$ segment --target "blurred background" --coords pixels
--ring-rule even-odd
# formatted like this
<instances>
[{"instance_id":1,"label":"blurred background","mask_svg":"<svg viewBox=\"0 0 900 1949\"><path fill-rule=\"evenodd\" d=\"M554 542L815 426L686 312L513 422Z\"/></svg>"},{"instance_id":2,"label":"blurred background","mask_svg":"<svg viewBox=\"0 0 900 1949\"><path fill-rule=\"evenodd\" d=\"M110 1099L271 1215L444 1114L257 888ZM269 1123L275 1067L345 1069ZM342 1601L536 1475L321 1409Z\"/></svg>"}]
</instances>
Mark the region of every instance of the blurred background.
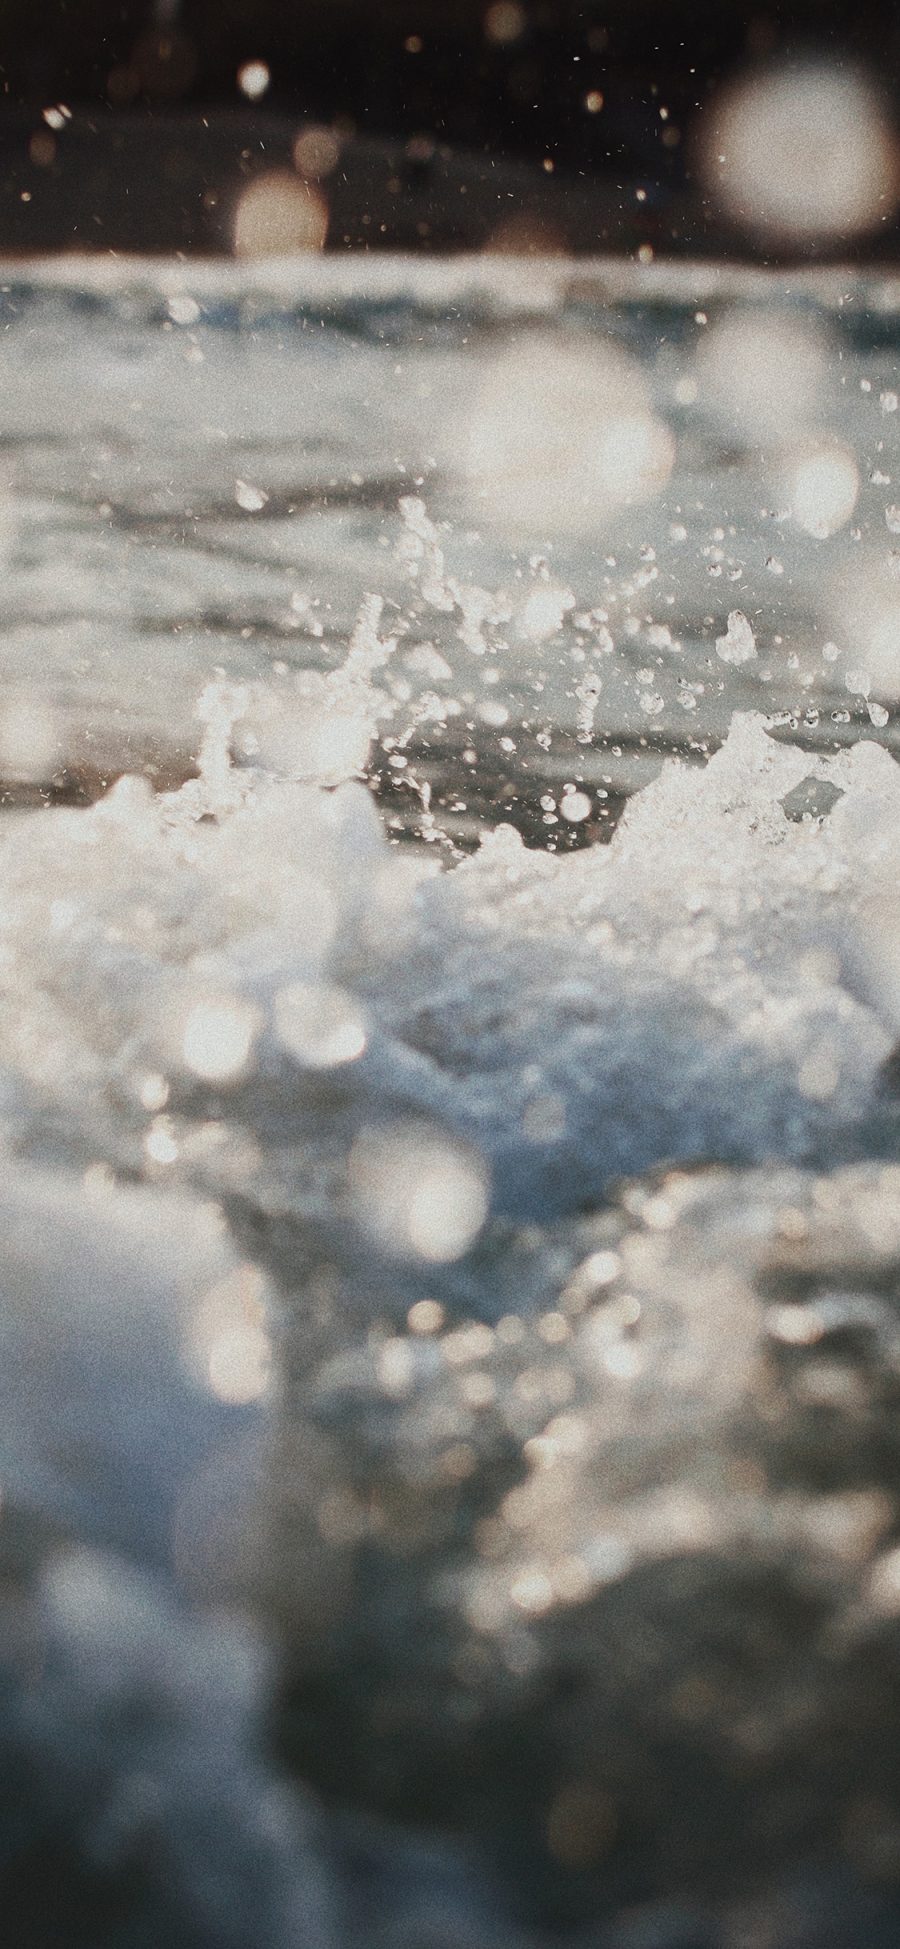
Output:
<instances>
[{"instance_id":1,"label":"blurred background","mask_svg":"<svg viewBox=\"0 0 900 1949\"><path fill-rule=\"evenodd\" d=\"M61 0L35 9L30 0L5 0L0 11L0 249L26 252L65 249L260 253L313 246L420 249L625 250L791 257L797 237L755 232L710 191L707 136L735 75L766 74L815 55L834 71L889 78L880 110L893 130L900 15L886 0L867 0L852 9L836 0L798 0L792 7L674 6L667 0L276 0ZM900 238L892 201L864 229L804 238L806 251L894 253ZM249 181L283 171L281 206L269 198L265 232L236 226L235 205ZM290 177L309 187L307 219L287 187Z\"/></svg>"}]
</instances>

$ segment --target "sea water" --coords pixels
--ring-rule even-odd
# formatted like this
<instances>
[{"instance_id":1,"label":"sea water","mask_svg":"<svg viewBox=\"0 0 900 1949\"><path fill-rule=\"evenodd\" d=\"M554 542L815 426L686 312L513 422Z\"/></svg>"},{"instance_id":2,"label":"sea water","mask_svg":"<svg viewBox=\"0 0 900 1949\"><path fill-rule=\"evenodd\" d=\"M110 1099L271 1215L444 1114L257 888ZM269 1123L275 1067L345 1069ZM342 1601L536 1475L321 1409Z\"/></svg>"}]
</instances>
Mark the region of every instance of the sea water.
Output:
<instances>
[{"instance_id":1,"label":"sea water","mask_svg":"<svg viewBox=\"0 0 900 1949\"><path fill-rule=\"evenodd\" d=\"M560 1937L615 1949L893 1942L900 1843L897 1743L900 1187L895 1051L900 1030L900 778L893 754L900 685L898 286L885 278L526 263L149 266L75 261L10 273L0 294L4 598L0 646L0 1051L4 1877L27 1943L538 1945Z\"/></svg>"}]
</instances>

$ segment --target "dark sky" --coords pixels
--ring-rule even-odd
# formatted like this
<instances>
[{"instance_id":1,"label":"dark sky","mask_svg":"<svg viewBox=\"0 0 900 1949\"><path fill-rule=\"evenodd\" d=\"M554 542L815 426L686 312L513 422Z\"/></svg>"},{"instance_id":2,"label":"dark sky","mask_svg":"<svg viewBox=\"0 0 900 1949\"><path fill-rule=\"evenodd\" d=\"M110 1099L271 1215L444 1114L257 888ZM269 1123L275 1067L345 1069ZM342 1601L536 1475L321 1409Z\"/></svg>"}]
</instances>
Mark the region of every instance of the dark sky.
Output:
<instances>
[{"instance_id":1,"label":"dark sky","mask_svg":"<svg viewBox=\"0 0 900 1949\"><path fill-rule=\"evenodd\" d=\"M563 160L595 160L622 147L640 152L652 104L664 90L675 126L721 75L748 61L804 46L867 57L897 73L900 41L896 6L874 1L799 0L793 7L741 7L724 0L488 0L44 0L0 0L0 67L11 104L59 99L138 110L195 104L241 105L235 74L243 61L267 61L273 78L261 110L341 118L362 133L428 133L456 145L499 148L530 156L550 149ZM606 115L590 128L582 111L585 94L602 92Z\"/></svg>"},{"instance_id":2,"label":"dark sky","mask_svg":"<svg viewBox=\"0 0 900 1949\"><path fill-rule=\"evenodd\" d=\"M900 3L889 0L795 0L795 5L734 5L731 0L0 0L0 250L87 248L218 250L231 248L231 215L242 183L254 172L293 167L296 130L310 122L334 125L342 164L329 183L329 244L415 248L479 248L496 232L498 208L523 222L542 248L548 237L571 249L674 249L692 252L755 247L749 234L714 231L692 160L694 133L719 84L738 71L810 52L869 69L896 120L900 69ZM258 98L238 85L246 63L266 64L269 82ZM864 245L897 253L900 224ZM60 102L73 110L64 125L44 120Z\"/></svg>"}]
</instances>

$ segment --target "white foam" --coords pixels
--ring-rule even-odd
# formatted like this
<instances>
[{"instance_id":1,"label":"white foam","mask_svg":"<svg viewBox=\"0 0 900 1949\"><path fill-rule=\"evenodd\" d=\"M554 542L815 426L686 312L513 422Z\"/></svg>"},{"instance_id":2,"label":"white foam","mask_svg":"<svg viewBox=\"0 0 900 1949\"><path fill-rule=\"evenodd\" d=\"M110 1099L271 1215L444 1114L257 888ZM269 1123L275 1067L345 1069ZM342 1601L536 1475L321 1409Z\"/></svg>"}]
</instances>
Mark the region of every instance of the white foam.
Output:
<instances>
[{"instance_id":1,"label":"white foam","mask_svg":"<svg viewBox=\"0 0 900 1949\"><path fill-rule=\"evenodd\" d=\"M247 1193L344 1228L347 1156L361 1130L424 1117L483 1160L497 1210L551 1212L600 1195L613 1177L669 1157L803 1158L865 1144L867 1124L883 1114L877 1082L896 1019L891 861L900 818L900 777L884 750L862 742L844 756L816 761L772 742L761 719L741 718L704 772L674 764L630 805L612 845L557 859L528 853L511 829L495 831L474 859L436 877L431 863L393 856L362 785L328 790L210 762L202 779L161 800L126 780L94 809L13 821L0 837L3 1064L39 1128L63 1128L70 1149L131 1169L147 1156L178 1180ZM285 1030L285 996L339 993L347 1021L359 1022L338 1095L324 1090L329 1048L305 1057ZM792 824L780 802L809 776L841 793L828 819ZM209 1098L224 1086L227 1110Z\"/></svg>"}]
</instances>

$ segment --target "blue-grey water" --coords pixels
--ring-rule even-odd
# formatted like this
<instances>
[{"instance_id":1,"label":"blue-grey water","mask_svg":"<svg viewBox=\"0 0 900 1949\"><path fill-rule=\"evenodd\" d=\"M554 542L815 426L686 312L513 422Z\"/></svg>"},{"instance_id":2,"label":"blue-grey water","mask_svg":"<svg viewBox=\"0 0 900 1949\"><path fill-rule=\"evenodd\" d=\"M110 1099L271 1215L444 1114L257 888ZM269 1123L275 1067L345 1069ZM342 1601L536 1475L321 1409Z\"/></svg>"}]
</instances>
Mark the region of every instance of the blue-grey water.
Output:
<instances>
[{"instance_id":1,"label":"blue-grey water","mask_svg":"<svg viewBox=\"0 0 900 1949\"><path fill-rule=\"evenodd\" d=\"M894 758L900 702L900 283L882 276L477 260L382 260L251 266L72 261L11 268L0 283L0 1207L1 1882L24 1944L446 1949L689 1949L857 1949L896 1941L900 1868L898 1738L900 1250L896 1045L900 1031L900 778Z\"/></svg>"},{"instance_id":2,"label":"blue-grey water","mask_svg":"<svg viewBox=\"0 0 900 1949\"><path fill-rule=\"evenodd\" d=\"M814 717L818 742L869 720L847 677L866 662L859 633L891 638L894 592L887 518L900 421L892 407L900 286L888 278L629 268L481 259L448 265L324 261L277 275L213 267L107 265L90 276L73 260L8 281L3 291L4 681L21 684L54 715L57 766L116 771L126 759L181 766L196 746L194 699L215 668L240 681L338 663L365 595L385 597L418 693L428 686L416 646L434 642L451 669L430 686L456 709L432 742L465 745L471 723L499 762L498 712L558 736L578 721L577 685L596 663L601 613L616 645L597 665L605 690L593 726L615 788L649 776L648 748L721 739L734 707ZM449 576L480 593L487 616L481 660L465 650L459 608L434 606L399 555L402 496L419 495L439 531ZM649 413L675 445L617 493L585 485L585 457L620 396L623 424ZM836 532L825 543L792 515L791 470L835 449L859 481L848 518L837 477ZM751 666L722 667L713 647L734 608L759 625L759 656ZM542 577L563 597L541 608Z\"/></svg>"}]
</instances>

